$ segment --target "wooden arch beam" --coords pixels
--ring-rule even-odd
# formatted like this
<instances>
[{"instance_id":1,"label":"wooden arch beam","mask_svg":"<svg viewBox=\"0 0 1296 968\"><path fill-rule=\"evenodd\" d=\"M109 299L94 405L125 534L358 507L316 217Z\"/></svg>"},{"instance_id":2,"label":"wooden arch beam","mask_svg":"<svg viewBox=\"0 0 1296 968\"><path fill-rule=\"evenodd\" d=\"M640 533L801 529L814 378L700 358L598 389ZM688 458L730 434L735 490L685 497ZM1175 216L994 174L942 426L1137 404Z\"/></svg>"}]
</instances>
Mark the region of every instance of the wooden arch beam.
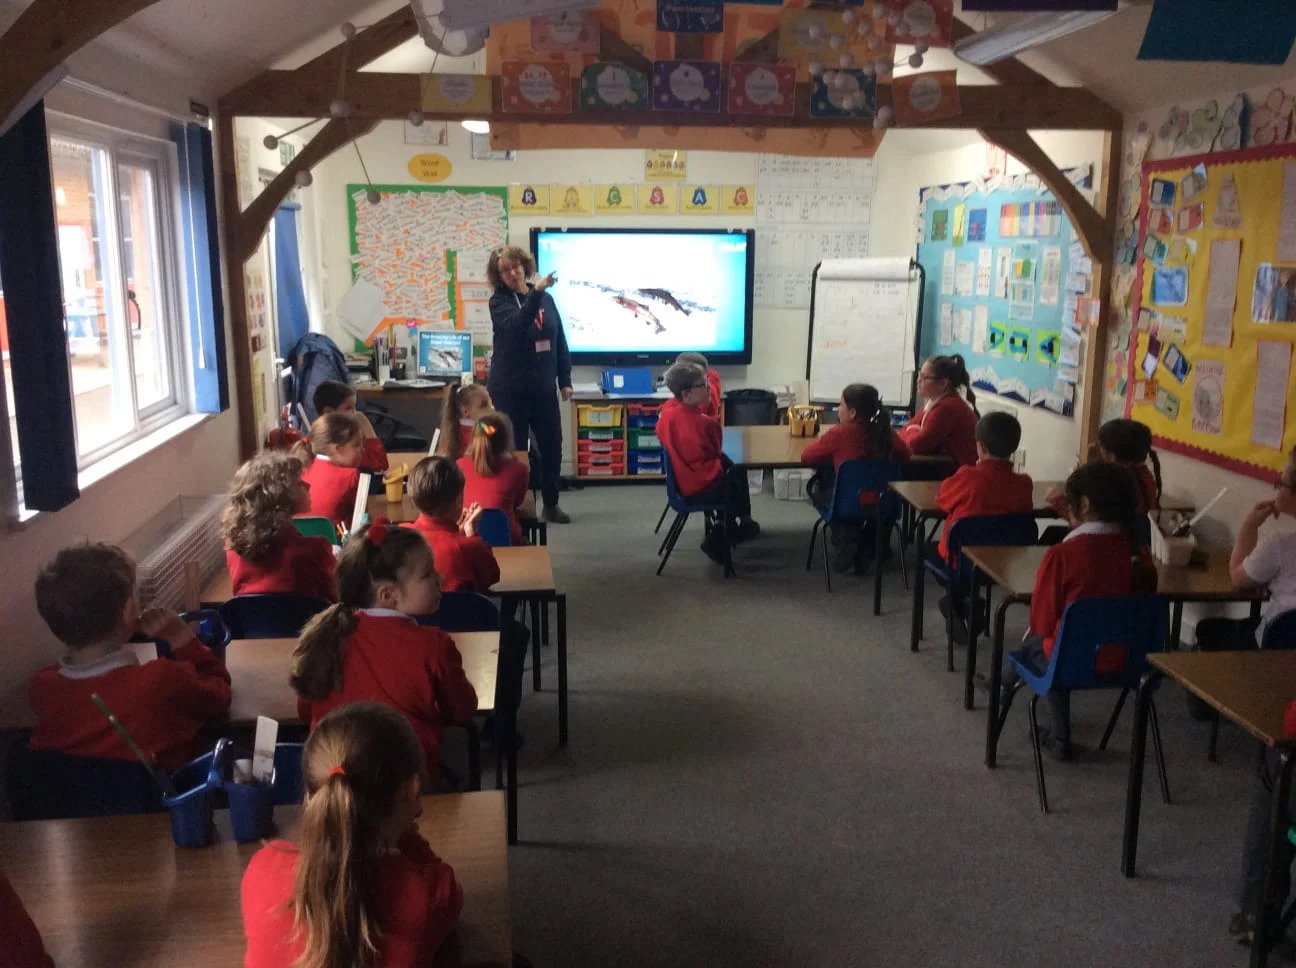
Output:
<instances>
[{"instance_id":1,"label":"wooden arch beam","mask_svg":"<svg viewBox=\"0 0 1296 968\"><path fill-rule=\"evenodd\" d=\"M0 121L6 119L41 81L70 56L109 29L154 4L158 0L34 0L0 37Z\"/></svg>"}]
</instances>

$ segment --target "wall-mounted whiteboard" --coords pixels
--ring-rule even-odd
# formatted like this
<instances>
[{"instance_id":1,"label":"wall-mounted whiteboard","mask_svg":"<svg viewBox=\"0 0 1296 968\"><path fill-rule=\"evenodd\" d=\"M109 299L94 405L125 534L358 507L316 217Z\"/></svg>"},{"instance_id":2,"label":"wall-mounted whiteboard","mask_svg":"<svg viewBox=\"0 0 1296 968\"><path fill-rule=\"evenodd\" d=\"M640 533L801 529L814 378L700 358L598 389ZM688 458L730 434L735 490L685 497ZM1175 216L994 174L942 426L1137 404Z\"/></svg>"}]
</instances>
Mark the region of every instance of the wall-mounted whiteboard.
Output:
<instances>
[{"instance_id":1,"label":"wall-mounted whiteboard","mask_svg":"<svg viewBox=\"0 0 1296 968\"><path fill-rule=\"evenodd\" d=\"M916 331L920 291L919 271L909 259L895 258L824 259L815 269L812 284L807 370L810 400L818 402L836 402L846 384L867 382L877 388L884 402L892 406L909 406L912 393L912 375L916 368Z\"/></svg>"}]
</instances>

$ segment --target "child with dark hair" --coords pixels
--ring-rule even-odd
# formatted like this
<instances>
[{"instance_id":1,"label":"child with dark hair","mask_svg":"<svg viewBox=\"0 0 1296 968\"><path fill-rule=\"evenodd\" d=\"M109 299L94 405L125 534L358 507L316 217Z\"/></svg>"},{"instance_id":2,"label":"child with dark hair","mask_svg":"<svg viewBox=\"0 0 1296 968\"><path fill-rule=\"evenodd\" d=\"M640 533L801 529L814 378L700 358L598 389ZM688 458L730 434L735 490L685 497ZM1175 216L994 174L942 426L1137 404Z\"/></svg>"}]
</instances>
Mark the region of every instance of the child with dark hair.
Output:
<instances>
[{"instance_id":1,"label":"child with dark hair","mask_svg":"<svg viewBox=\"0 0 1296 968\"><path fill-rule=\"evenodd\" d=\"M1098 430L1098 455L1102 460L1126 467L1133 476L1136 488L1137 510L1140 515L1159 508L1162 489L1162 479L1158 455L1152 447L1152 435L1149 427L1138 421L1120 418L1105 422Z\"/></svg>"},{"instance_id":2,"label":"child with dark hair","mask_svg":"<svg viewBox=\"0 0 1296 968\"><path fill-rule=\"evenodd\" d=\"M1155 594L1157 573L1150 557L1135 533L1136 504L1132 480L1125 470L1111 463L1095 463L1080 467L1069 476L1065 484L1068 519L1072 529L1064 540L1049 548L1042 559L1031 598L1029 630L1023 641L1024 649L1041 673L1047 668L1063 613L1070 603L1081 598ZM1072 755L1068 691L1054 689L1047 696L1052 715L1051 730L1042 732L1040 745L1058 760L1069 760ZM1008 688L1019 688L1021 682L1005 662L1005 683ZM1104 667L1104 653L1098 653L1098 673L1116 671ZM1118 667L1123 658L1112 656Z\"/></svg>"},{"instance_id":3,"label":"child with dark hair","mask_svg":"<svg viewBox=\"0 0 1296 968\"><path fill-rule=\"evenodd\" d=\"M384 471L388 469L388 457L383 445L367 416L358 410L355 389L348 384L333 380L325 380L317 386L312 399L317 415L337 412L353 414L360 425L363 447L359 466L368 471Z\"/></svg>"},{"instance_id":4,"label":"child with dark hair","mask_svg":"<svg viewBox=\"0 0 1296 968\"><path fill-rule=\"evenodd\" d=\"M40 572L34 585L38 612L68 650L59 665L39 670L28 683L28 699L37 721L29 742L32 750L52 750L71 755L133 761L135 756L91 699L97 692L140 746L163 770L174 770L201 752L199 737L204 725L227 715L231 699L230 678L223 664L176 613L160 608L140 609L136 594L136 563L120 548L105 544L89 544L63 549ZM122 647L137 633L165 640L171 647L172 659L142 663Z\"/></svg>"},{"instance_id":5,"label":"child with dark hair","mask_svg":"<svg viewBox=\"0 0 1296 968\"><path fill-rule=\"evenodd\" d=\"M923 363L917 378L917 393L926 402L900 432L914 455L934 455L946 457L960 465L970 465L976 463L975 430L978 415L975 406L975 395L970 386L970 378L963 357L957 354L948 356L933 356Z\"/></svg>"},{"instance_id":6,"label":"child with dark hair","mask_svg":"<svg viewBox=\"0 0 1296 968\"><path fill-rule=\"evenodd\" d=\"M477 695L464 674L460 655L452 639L438 628L418 625L413 616L434 614L440 602L440 586L430 549L418 531L396 527L381 518L351 535L338 562L339 602L312 618L300 636L290 682L298 696L299 714L314 728L331 710L355 701L379 701L393 707L408 720L424 750L430 783L436 776L443 725L469 723L477 709Z\"/></svg>"},{"instance_id":7,"label":"child with dark hair","mask_svg":"<svg viewBox=\"0 0 1296 968\"><path fill-rule=\"evenodd\" d=\"M388 706L357 701L322 717L303 747L302 768L306 791L297 843L274 839L255 853L242 879L241 902L247 946L244 964L249 968L334 968L338 966L409 966L430 964L459 919L464 896L452 870L419 833L416 822L421 813L420 782L424 754L409 724Z\"/></svg>"},{"instance_id":8,"label":"child with dark hair","mask_svg":"<svg viewBox=\"0 0 1296 968\"><path fill-rule=\"evenodd\" d=\"M328 518L335 524L351 521L361 472L360 465L363 455L363 433L356 414L336 411L319 417L312 424L309 437L294 446L293 453L304 465L302 479L310 490L309 514Z\"/></svg>"},{"instance_id":9,"label":"child with dark hair","mask_svg":"<svg viewBox=\"0 0 1296 968\"><path fill-rule=\"evenodd\" d=\"M657 426L657 434L670 462L675 483L682 497L707 501L726 502L738 520L730 532L735 542L754 538L760 531L759 524L752 519L750 501L745 474L735 468L722 451L722 432L718 422L701 411L709 400L709 388L703 368L691 363L675 363L664 374L665 383L675 397L663 404ZM724 563L726 556L723 533L717 528L703 540L702 549L714 562Z\"/></svg>"},{"instance_id":10,"label":"child with dark hair","mask_svg":"<svg viewBox=\"0 0 1296 968\"><path fill-rule=\"evenodd\" d=\"M697 352L682 352L676 358L675 363L690 363L704 369L708 386L709 399L708 403L700 408L704 414L718 420L720 419L720 407L723 395L721 378L717 371L711 368L706 356Z\"/></svg>"},{"instance_id":11,"label":"child with dark hair","mask_svg":"<svg viewBox=\"0 0 1296 968\"><path fill-rule=\"evenodd\" d=\"M465 476L455 462L443 457L427 457L415 465L408 482L409 495L421 513L409 526L423 535L432 551L434 562L443 590L485 592L500 579L499 566L489 545L476 535L476 523L483 509L479 504L464 506Z\"/></svg>"},{"instance_id":12,"label":"child with dark hair","mask_svg":"<svg viewBox=\"0 0 1296 968\"><path fill-rule=\"evenodd\" d=\"M802 462L818 468L807 488L811 501L822 510L832 499L836 471L848 460L872 458L904 461L910 457L909 447L891 427L889 410L882 402L878 390L869 384L855 383L843 388L837 411L838 423L826 429L802 451ZM834 521L829 527L834 551L831 566L835 571L846 572L855 567L861 553L872 547L866 529L851 521ZM861 504L876 504L880 496L875 493L859 495Z\"/></svg>"}]
</instances>

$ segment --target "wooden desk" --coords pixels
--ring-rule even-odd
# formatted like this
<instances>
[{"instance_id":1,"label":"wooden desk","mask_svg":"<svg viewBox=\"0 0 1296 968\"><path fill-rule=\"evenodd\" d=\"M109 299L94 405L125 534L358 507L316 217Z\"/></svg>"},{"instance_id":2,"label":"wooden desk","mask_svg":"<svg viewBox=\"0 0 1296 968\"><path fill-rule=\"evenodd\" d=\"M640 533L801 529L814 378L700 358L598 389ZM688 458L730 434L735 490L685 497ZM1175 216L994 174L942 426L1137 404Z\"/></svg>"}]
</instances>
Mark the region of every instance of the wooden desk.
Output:
<instances>
[{"instance_id":1,"label":"wooden desk","mask_svg":"<svg viewBox=\"0 0 1296 968\"><path fill-rule=\"evenodd\" d=\"M402 387L388 388L376 383L371 384L353 384L357 397L385 404L390 401L399 399L444 401L448 384L442 383L432 387Z\"/></svg>"},{"instance_id":2,"label":"wooden desk","mask_svg":"<svg viewBox=\"0 0 1296 968\"><path fill-rule=\"evenodd\" d=\"M1296 747L1285 733L1284 716L1288 704L1296 697L1296 653L1284 650L1249 650L1234 652L1163 653L1148 655L1149 668L1137 692L1129 766L1122 852L1122 871L1127 878L1135 876L1147 731L1151 694L1160 678L1168 677L1202 700L1277 754L1278 774L1271 788L1270 840L1262 898L1274 896L1277 881L1286 875L1282 849L1290 823L1288 816L1292 771L1296 758ZM1260 941L1267 933L1265 905L1259 904L1255 912L1257 931L1251 946L1250 965L1266 966L1269 947Z\"/></svg>"},{"instance_id":3,"label":"wooden desk","mask_svg":"<svg viewBox=\"0 0 1296 968\"><path fill-rule=\"evenodd\" d=\"M737 467L744 469L787 468L803 467L801 452L816 438L792 437L786 425L768 426L740 426L723 428L722 451Z\"/></svg>"},{"instance_id":4,"label":"wooden desk","mask_svg":"<svg viewBox=\"0 0 1296 968\"><path fill-rule=\"evenodd\" d=\"M441 420L447 388L445 384L427 388L400 388L386 389L376 384L354 385L359 405L372 404L383 408L393 418L410 425L416 432L430 441Z\"/></svg>"},{"instance_id":5,"label":"wooden desk","mask_svg":"<svg viewBox=\"0 0 1296 968\"><path fill-rule=\"evenodd\" d=\"M0 854L5 872L33 918L55 963L82 968L185 965L189 968L225 968L242 963L245 945L240 904L242 872L260 844L237 845L230 834L227 811L217 811L218 842L207 848L185 849L173 845L168 814L152 814L106 818L0 824ZM488 792L424 797L419 831L452 867L464 893L463 913L456 933L463 966L510 966L512 957L508 871L503 794ZM277 825L291 834L300 808L278 807ZM448 950L437 964L453 961Z\"/></svg>"},{"instance_id":6,"label":"wooden desk","mask_svg":"<svg viewBox=\"0 0 1296 968\"><path fill-rule=\"evenodd\" d=\"M937 493L943 481L903 480L890 483L890 488L895 492L920 515L934 518L944 516L937 503ZM1046 516L1054 514L1047 501L1048 492L1053 488L1062 486L1062 482L1048 481L1033 482L1032 497L1032 506L1037 516Z\"/></svg>"}]
</instances>

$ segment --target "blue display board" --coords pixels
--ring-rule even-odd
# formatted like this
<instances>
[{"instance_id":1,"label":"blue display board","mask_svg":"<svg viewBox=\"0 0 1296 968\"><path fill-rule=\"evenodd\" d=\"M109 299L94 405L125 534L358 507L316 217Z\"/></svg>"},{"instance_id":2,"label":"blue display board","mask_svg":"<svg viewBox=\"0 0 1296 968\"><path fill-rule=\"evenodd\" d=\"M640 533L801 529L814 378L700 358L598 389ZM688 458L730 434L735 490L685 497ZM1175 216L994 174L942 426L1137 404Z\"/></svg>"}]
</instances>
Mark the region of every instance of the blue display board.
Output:
<instances>
[{"instance_id":1,"label":"blue display board","mask_svg":"<svg viewBox=\"0 0 1296 968\"><path fill-rule=\"evenodd\" d=\"M921 346L922 356L957 353L965 357L974 388L1070 417L1080 363L1082 334L1076 323L1076 307L1092 295L1092 267L1059 202L1029 174L1002 179L994 187L974 181L926 188L920 191L921 233L917 257L926 272ZM1091 175L1088 169L1065 172L1074 183L1087 189Z\"/></svg>"}]
</instances>

